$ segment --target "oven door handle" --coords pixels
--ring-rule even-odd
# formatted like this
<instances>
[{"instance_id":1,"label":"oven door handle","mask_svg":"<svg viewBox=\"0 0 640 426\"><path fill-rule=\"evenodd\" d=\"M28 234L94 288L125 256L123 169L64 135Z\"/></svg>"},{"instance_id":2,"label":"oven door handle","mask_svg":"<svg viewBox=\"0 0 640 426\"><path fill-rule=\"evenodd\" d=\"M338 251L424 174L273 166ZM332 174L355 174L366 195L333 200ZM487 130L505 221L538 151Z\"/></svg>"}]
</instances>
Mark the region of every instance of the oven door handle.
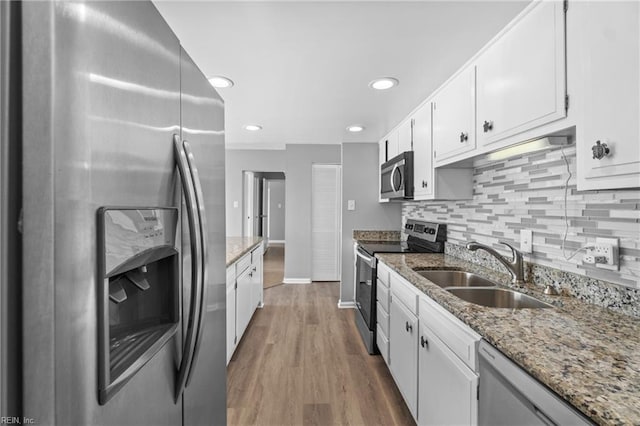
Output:
<instances>
[{"instance_id":1,"label":"oven door handle","mask_svg":"<svg viewBox=\"0 0 640 426\"><path fill-rule=\"evenodd\" d=\"M374 264L375 260L373 257L368 256L365 254L359 249L356 251L358 257L359 257L372 268L374 268Z\"/></svg>"}]
</instances>

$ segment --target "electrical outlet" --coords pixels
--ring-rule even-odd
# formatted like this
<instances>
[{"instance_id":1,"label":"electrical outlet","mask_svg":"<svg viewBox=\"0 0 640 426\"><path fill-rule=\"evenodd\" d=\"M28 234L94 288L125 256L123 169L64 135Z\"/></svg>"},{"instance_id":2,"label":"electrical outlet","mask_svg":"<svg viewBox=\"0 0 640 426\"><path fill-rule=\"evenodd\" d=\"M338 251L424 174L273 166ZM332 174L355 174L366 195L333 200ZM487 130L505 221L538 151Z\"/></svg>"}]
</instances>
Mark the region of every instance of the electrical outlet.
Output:
<instances>
[{"instance_id":1,"label":"electrical outlet","mask_svg":"<svg viewBox=\"0 0 640 426\"><path fill-rule=\"evenodd\" d=\"M532 240L533 236L532 234L532 230L521 229L520 234L520 251L524 253L532 253Z\"/></svg>"},{"instance_id":2,"label":"electrical outlet","mask_svg":"<svg viewBox=\"0 0 640 426\"><path fill-rule=\"evenodd\" d=\"M351 211L355 210L355 200L348 200L348 205L347 210Z\"/></svg>"},{"instance_id":3,"label":"electrical outlet","mask_svg":"<svg viewBox=\"0 0 640 426\"><path fill-rule=\"evenodd\" d=\"M596 259L596 267L604 269L615 270L619 270L619 240L616 238L596 238L595 248L592 249L592 253ZM598 262L598 260L603 260L597 258L604 258L603 262Z\"/></svg>"}]
</instances>

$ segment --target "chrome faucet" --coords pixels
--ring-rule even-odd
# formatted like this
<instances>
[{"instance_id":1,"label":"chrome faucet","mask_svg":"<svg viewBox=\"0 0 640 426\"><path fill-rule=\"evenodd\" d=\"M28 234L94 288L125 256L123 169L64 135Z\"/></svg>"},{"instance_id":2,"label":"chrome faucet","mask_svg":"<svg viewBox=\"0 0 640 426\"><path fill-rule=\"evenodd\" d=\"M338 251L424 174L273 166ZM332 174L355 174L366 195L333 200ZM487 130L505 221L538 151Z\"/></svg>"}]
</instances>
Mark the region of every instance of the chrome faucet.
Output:
<instances>
[{"instance_id":1,"label":"chrome faucet","mask_svg":"<svg viewBox=\"0 0 640 426\"><path fill-rule=\"evenodd\" d=\"M474 251L480 249L485 251L493 256L506 267L512 278L511 282L516 285L521 286L524 284L524 263L521 251L520 252L510 245L501 241L500 244L506 245L511 250L512 256L511 260L507 259L491 247L473 241L468 243L466 246L467 250Z\"/></svg>"}]
</instances>

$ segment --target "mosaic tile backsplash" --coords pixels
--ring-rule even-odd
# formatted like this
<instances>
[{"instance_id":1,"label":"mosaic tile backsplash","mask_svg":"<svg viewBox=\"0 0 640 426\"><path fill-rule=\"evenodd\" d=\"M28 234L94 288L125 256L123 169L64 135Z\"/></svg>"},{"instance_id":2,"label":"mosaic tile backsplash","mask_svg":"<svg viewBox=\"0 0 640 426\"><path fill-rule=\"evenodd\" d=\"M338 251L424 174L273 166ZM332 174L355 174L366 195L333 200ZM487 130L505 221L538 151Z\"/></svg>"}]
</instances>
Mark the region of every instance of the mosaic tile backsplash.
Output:
<instances>
[{"instance_id":1,"label":"mosaic tile backsplash","mask_svg":"<svg viewBox=\"0 0 640 426\"><path fill-rule=\"evenodd\" d=\"M419 201L403 203L403 225L407 218L416 218L448 223L447 238L449 243L461 245L473 240L489 245L508 255L497 241L505 241L519 248L519 234L522 229L531 229L533 233L533 254L525 254L525 261L640 290L640 190L577 191L575 145L563 149L556 149L494 161L482 156L474 160L474 199L461 201ZM620 271L610 271L582 264L582 252L571 259L566 259L577 249L595 241L595 237L614 237L620 239ZM565 184L568 180L566 219L569 226L563 254L562 242L565 231Z\"/></svg>"}]
</instances>

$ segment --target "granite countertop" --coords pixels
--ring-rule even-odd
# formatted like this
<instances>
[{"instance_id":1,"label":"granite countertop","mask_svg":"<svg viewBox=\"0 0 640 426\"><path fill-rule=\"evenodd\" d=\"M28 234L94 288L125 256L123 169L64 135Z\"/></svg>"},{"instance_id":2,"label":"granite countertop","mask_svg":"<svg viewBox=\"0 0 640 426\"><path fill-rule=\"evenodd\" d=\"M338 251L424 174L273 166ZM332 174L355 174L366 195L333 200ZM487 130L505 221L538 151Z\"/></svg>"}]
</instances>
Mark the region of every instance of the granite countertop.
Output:
<instances>
[{"instance_id":1,"label":"granite countertop","mask_svg":"<svg viewBox=\"0 0 640 426\"><path fill-rule=\"evenodd\" d=\"M226 237L226 267L232 264L242 257L245 254L250 251L256 246L263 241L263 237Z\"/></svg>"},{"instance_id":2,"label":"granite countertop","mask_svg":"<svg viewBox=\"0 0 640 426\"><path fill-rule=\"evenodd\" d=\"M401 232L392 230L383 231L379 230L353 230L352 236L354 240L361 241L397 241L401 239Z\"/></svg>"},{"instance_id":3,"label":"granite countertop","mask_svg":"<svg viewBox=\"0 0 640 426\"><path fill-rule=\"evenodd\" d=\"M412 269L460 269L477 273L506 286L509 282L508 276L451 256L440 254L376 254L378 258L477 332L484 338L527 371L597 423L622 425L631 424L640 425L640 319L621 314L565 296L546 296L533 286L517 289L556 306L551 309L496 309L465 302L419 275Z\"/></svg>"}]
</instances>

